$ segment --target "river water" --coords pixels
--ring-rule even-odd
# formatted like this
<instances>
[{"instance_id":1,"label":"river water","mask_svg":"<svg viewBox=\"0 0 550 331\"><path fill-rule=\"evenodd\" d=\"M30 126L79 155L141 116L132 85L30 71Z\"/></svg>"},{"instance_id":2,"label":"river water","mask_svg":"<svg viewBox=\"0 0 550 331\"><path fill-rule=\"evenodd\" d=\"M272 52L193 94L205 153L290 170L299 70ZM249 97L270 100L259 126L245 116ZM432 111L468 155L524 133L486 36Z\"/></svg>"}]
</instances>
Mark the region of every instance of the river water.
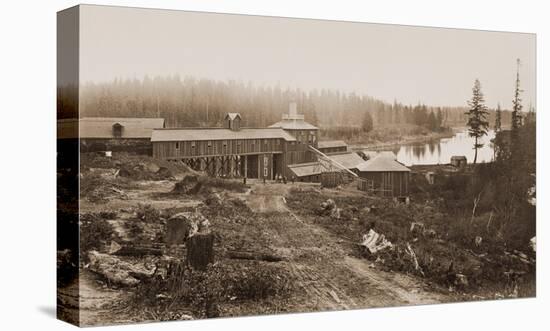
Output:
<instances>
[{"instance_id":1,"label":"river water","mask_svg":"<svg viewBox=\"0 0 550 331\"><path fill-rule=\"evenodd\" d=\"M397 156L397 160L408 166L413 165L446 164L450 163L450 158L455 155L461 156L462 155L466 156L468 163L472 163L474 158L474 138L468 136L467 130L456 133L453 137L432 140L427 142L404 144L391 149ZM477 162L492 162L494 154L493 147L490 141L495 137L495 133L491 130L488 135L481 138L480 141L483 145L478 151Z\"/></svg>"}]
</instances>

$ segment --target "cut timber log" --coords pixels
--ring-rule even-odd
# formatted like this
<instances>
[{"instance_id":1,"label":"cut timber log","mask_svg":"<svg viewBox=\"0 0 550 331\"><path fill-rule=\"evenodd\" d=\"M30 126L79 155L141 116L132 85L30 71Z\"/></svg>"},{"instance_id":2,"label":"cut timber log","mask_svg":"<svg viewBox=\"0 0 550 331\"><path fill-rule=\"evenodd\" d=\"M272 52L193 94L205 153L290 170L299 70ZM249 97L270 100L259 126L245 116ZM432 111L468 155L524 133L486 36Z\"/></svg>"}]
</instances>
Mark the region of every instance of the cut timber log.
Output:
<instances>
[{"instance_id":1,"label":"cut timber log","mask_svg":"<svg viewBox=\"0 0 550 331\"><path fill-rule=\"evenodd\" d=\"M153 276L157 268L151 269L146 268L144 264L140 263L132 263L122 260L118 257L107 254L103 254L96 251L90 251L88 254L89 262L88 269L94 272L101 275L111 282L121 285L130 286L136 286L141 280L149 278Z\"/></svg>"},{"instance_id":2,"label":"cut timber log","mask_svg":"<svg viewBox=\"0 0 550 331\"><path fill-rule=\"evenodd\" d=\"M259 260L269 262L278 262L286 260L283 257L270 254L262 253L249 252L237 251L227 251L226 256L231 259L257 260Z\"/></svg>"},{"instance_id":3,"label":"cut timber log","mask_svg":"<svg viewBox=\"0 0 550 331\"><path fill-rule=\"evenodd\" d=\"M163 255L162 249L158 248L143 246L122 246L120 249L113 253L114 255L123 256L141 256L150 255L159 256Z\"/></svg>"}]
</instances>

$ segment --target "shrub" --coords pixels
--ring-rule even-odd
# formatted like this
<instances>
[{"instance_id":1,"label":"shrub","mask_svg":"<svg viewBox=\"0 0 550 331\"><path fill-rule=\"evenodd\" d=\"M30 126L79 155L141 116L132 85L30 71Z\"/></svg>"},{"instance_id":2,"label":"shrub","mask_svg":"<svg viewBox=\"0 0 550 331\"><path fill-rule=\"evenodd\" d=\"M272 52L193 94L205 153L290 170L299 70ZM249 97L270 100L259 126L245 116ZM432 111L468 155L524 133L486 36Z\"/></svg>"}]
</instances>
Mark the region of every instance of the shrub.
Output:
<instances>
[{"instance_id":1,"label":"shrub","mask_svg":"<svg viewBox=\"0 0 550 331\"><path fill-rule=\"evenodd\" d=\"M136 218L142 221L147 222L155 222L159 220L160 216L160 212L149 204L138 204L138 206L136 212Z\"/></svg>"},{"instance_id":2,"label":"shrub","mask_svg":"<svg viewBox=\"0 0 550 331\"><path fill-rule=\"evenodd\" d=\"M80 250L81 256L85 257L87 252L91 250L100 250L104 244L115 236L114 230L111 224L99 214L94 213L80 214Z\"/></svg>"}]
</instances>

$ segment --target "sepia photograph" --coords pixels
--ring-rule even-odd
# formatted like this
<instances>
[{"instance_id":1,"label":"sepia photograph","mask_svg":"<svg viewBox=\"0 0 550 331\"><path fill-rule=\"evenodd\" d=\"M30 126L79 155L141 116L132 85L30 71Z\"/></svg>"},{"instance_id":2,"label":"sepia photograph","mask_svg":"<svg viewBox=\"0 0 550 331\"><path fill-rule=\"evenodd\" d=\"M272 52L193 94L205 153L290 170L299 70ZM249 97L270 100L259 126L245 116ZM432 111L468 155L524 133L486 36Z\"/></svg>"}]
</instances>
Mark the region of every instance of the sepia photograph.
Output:
<instances>
[{"instance_id":1,"label":"sepia photograph","mask_svg":"<svg viewBox=\"0 0 550 331\"><path fill-rule=\"evenodd\" d=\"M475 30L91 5L79 5L57 13L57 318L81 326L88 326L362 309L536 297L536 129L537 107L536 34Z\"/></svg>"}]
</instances>

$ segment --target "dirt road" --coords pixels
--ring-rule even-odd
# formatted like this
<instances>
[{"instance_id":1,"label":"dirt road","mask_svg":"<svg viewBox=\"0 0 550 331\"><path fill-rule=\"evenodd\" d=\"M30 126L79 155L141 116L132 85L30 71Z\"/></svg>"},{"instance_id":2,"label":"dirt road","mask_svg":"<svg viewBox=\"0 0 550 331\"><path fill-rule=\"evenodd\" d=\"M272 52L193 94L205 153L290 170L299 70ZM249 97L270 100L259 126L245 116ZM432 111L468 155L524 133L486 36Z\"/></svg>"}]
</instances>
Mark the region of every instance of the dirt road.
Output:
<instances>
[{"instance_id":1,"label":"dirt road","mask_svg":"<svg viewBox=\"0 0 550 331\"><path fill-rule=\"evenodd\" d=\"M450 301L447 296L428 290L427 285L420 279L407 275L382 271L369 261L352 257L350 248L353 244L335 236L310 220L300 218L286 206L284 197L294 185L290 184L265 184L257 182L252 184L252 191L244 197L251 210L260 213L280 213L281 215L271 222L265 230L270 238L272 249L287 257L289 268L299 281L299 285L306 294L307 298L302 298L300 305L296 308L303 311L318 310L351 309L387 306L428 304Z\"/></svg>"}]
</instances>

